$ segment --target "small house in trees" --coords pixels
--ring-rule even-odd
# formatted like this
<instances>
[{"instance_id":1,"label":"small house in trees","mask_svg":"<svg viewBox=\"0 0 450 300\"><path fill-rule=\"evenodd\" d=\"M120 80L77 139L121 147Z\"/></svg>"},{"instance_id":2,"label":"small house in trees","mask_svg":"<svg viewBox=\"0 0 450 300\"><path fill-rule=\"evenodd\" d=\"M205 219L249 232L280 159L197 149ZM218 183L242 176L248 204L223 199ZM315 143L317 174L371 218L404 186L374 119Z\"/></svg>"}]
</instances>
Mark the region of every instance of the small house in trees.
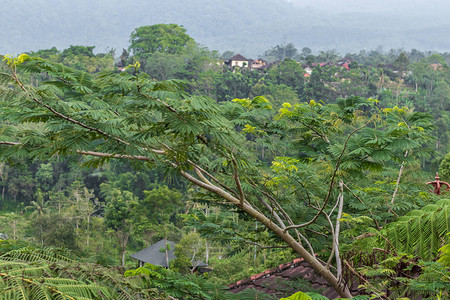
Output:
<instances>
[{"instance_id":1,"label":"small house in trees","mask_svg":"<svg viewBox=\"0 0 450 300\"><path fill-rule=\"evenodd\" d=\"M350 64L354 62L355 61L351 58L349 57L345 57L343 58L336 63L337 66L340 66L348 70L350 69Z\"/></svg>"},{"instance_id":2,"label":"small house in trees","mask_svg":"<svg viewBox=\"0 0 450 300\"><path fill-rule=\"evenodd\" d=\"M249 60L249 67L252 69L263 69L267 67L266 61L265 61L261 59L256 59L258 60Z\"/></svg>"},{"instance_id":3,"label":"small house in trees","mask_svg":"<svg viewBox=\"0 0 450 300\"><path fill-rule=\"evenodd\" d=\"M309 66L306 66L304 70L306 73L306 74L311 75L313 70L313 68Z\"/></svg>"},{"instance_id":4,"label":"small house in trees","mask_svg":"<svg viewBox=\"0 0 450 300\"><path fill-rule=\"evenodd\" d=\"M248 59L239 54L237 54L224 62L224 64L230 67L243 67L253 69L263 69L267 67L267 62L261 59L254 60L252 59Z\"/></svg>"},{"instance_id":5,"label":"small house in trees","mask_svg":"<svg viewBox=\"0 0 450 300\"><path fill-rule=\"evenodd\" d=\"M175 242L173 242L162 239L156 243L146 248L135 253L129 256L139 261L139 266L142 267L146 263L154 265L161 266L167 268L171 260L175 258L174 253Z\"/></svg>"},{"instance_id":6,"label":"small house in trees","mask_svg":"<svg viewBox=\"0 0 450 300\"><path fill-rule=\"evenodd\" d=\"M339 60L336 64L340 66L344 65L345 64L350 64L355 61L350 57L347 56Z\"/></svg>"},{"instance_id":7,"label":"small house in trees","mask_svg":"<svg viewBox=\"0 0 450 300\"><path fill-rule=\"evenodd\" d=\"M236 55L230 58L229 60L225 61L225 64L231 67L248 67L249 65L249 61L252 61L248 59L239 54L236 54Z\"/></svg>"},{"instance_id":8,"label":"small house in trees","mask_svg":"<svg viewBox=\"0 0 450 300\"><path fill-rule=\"evenodd\" d=\"M175 259L174 250L176 244L174 242L162 239L156 243L146 248L135 253L129 256L139 261L139 266L141 267L147 263L154 265L163 267L168 268L171 260ZM191 268L192 272L197 271L201 273L207 272L212 269L205 268L209 265L201 261L194 261Z\"/></svg>"}]
</instances>

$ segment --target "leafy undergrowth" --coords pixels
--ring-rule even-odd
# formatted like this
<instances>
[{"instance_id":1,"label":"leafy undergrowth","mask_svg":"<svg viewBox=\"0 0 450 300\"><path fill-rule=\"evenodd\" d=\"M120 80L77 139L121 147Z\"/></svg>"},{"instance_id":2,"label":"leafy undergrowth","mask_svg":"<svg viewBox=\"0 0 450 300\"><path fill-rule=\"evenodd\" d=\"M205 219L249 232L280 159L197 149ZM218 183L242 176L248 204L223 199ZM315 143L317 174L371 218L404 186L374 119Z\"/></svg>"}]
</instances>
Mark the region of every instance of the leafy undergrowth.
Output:
<instances>
[{"instance_id":1,"label":"leafy undergrowth","mask_svg":"<svg viewBox=\"0 0 450 300\"><path fill-rule=\"evenodd\" d=\"M85 263L68 251L60 249L50 248L37 249L23 244L19 244L7 241L0 241L0 293L3 299L31 299L35 300L44 299L70 299L165 299L165 295L157 290L145 290L141 288L141 282L136 279L123 277L122 270L115 268L110 269L96 264Z\"/></svg>"},{"instance_id":2,"label":"leafy undergrowth","mask_svg":"<svg viewBox=\"0 0 450 300\"><path fill-rule=\"evenodd\" d=\"M87 263L67 250L55 248L35 248L23 243L0 240L0 299L69 300L98 299L149 299L222 300L273 300L273 297L256 290L249 289L237 294L227 292L225 287L202 276L190 275L183 275L167 269L147 264L143 267L132 270L126 271L124 277L122 268L107 268L97 264Z\"/></svg>"},{"instance_id":3,"label":"leafy undergrowth","mask_svg":"<svg viewBox=\"0 0 450 300\"><path fill-rule=\"evenodd\" d=\"M198 276L190 274L184 275L171 270L149 264L145 264L144 266L136 269L125 272L125 277L138 278L142 279L144 289L153 289L158 288L162 290L169 296L178 299L191 300L272 300L277 299L265 293L252 289L247 289L237 294L226 291L226 287L214 280L209 280L202 276Z\"/></svg>"}]
</instances>

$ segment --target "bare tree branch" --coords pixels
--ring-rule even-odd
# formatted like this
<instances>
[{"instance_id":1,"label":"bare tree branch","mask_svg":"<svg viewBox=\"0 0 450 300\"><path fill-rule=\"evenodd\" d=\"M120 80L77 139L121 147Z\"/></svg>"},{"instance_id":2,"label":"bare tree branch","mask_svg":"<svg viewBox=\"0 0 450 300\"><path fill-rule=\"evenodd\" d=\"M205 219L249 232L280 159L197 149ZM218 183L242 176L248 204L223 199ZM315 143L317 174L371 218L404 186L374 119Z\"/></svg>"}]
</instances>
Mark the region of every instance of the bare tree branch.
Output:
<instances>
[{"instance_id":1,"label":"bare tree branch","mask_svg":"<svg viewBox=\"0 0 450 300\"><path fill-rule=\"evenodd\" d=\"M400 167L398 176L396 181L396 185L393 193L391 201L391 205L393 206L395 201L396 195L398 191L401 178L402 174L404 169L405 161L402 161L401 167ZM408 156L409 150L406 150L405 154L404 155L405 159ZM391 209L390 207L389 209Z\"/></svg>"},{"instance_id":2,"label":"bare tree branch","mask_svg":"<svg viewBox=\"0 0 450 300\"><path fill-rule=\"evenodd\" d=\"M133 159L145 161L152 161L152 159L148 157L144 156L125 155L119 154L113 154L100 152L90 151L77 150L77 153L83 155L93 156L109 158L116 158Z\"/></svg>"},{"instance_id":3,"label":"bare tree branch","mask_svg":"<svg viewBox=\"0 0 450 300\"><path fill-rule=\"evenodd\" d=\"M237 197L239 197L236 191L225 185L218 180L218 179L203 168L196 164L190 160L188 160L189 163L195 168L196 168L202 173L206 175L211 178L211 180L229 192L234 194Z\"/></svg>"},{"instance_id":4,"label":"bare tree branch","mask_svg":"<svg viewBox=\"0 0 450 300\"><path fill-rule=\"evenodd\" d=\"M373 292L380 298L382 298L382 296L384 293L380 291L376 288L368 281L355 270L347 261L348 260L344 260L344 262L347 266L351 272L361 279L361 280L367 284L372 287Z\"/></svg>"},{"instance_id":5,"label":"bare tree branch","mask_svg":"<svg viewBox=\"0 0 450 300\"><path fill-rule=\"evenodd\" d=\"M259 201L269 210L279 224L280 227L284 229L286 227L283 221L278 214L274 209L273 207L268 204L265 200L259 197L258 196Z\"/></svg>"},{"instance_id":6,"label":"bare tree branch","mask_svg":"<svg viewBox=\"0 0 450 300\"><path fill-rule=\"evenodd\" d=\"M338 212L336 219L336 223L334 235L335 235L334 241L335 253L337 272L337 277L340 279L342 275L342 267L339 249L339 244L340 224L340 220L342 216L343 210L344 199L343 188L343 182L341 179L339 182L340 192L338 198L339 205Z\"/></svg>"},{"instance_id":7,"label":"bare tree branch","mask_svg":"<svg viewBox=\"0 0 450 300\"><path fill-rule=\"evenodd\" d=\"M14 142L0 141L0 145L9 145L13 146L16 145L20 145L20 143L18 142Z\"/></svg>"},{"instance_id":8,"label":"bare tree branch","mask_svg":"<svg viewBox=\"0 0 450 300\"><path fill-rule=\"evenodd\" d=\"M283 248L287 248L290 247L286 245L282 246L265 246L261 244L256 242L244 241L244 243L260 247L262 249L270 249Z\"/></svg>"}]
</instances>

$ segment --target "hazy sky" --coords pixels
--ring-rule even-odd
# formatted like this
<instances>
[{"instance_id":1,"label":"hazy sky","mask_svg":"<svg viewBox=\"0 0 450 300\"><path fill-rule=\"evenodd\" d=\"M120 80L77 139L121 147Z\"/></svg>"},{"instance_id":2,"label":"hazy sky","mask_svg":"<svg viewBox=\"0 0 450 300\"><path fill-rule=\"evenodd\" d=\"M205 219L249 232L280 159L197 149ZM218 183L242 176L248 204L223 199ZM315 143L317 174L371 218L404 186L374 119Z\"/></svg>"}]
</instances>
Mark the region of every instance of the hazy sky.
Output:
<instances>
[{"instance_id":1,"label":"hazy sky","mask_svg":"<svg viewBox=\"0 0 450 300\"><path fill-rule=\"evenodd\" d=\"M309 6L335 12L342 12L357 11L372 12L395 11L400 13L404 12L431 13L435 13L441 15L446 14L447 16L450 11L450 1L446 0L285 0L300 6Z\"/></svg>"},{"instance_id":2,"label":"hazy sky","mask_svg":"<svg viewBox=\"0 0 450 300\"><path fill-rule=\"evenodd\" d=\"M129 34L139 26L161 23L174 23L183 25L194 39L201 44L220 51L231 50L253 57L276 45L291 42L300 49L306 46L316 51L335 49L343 53L376 48L381 45L386 49L397 48L445 51L450 51L450 0L213 0L18 0L0 0L0 24L3 28L0 32L0 53L19 53L25 51L45 49L55 46L59 49L64 49L71 45L96 45L95 50L101 52L114 48L118 51L129 46Z\"/></svg>"}]
</instances>

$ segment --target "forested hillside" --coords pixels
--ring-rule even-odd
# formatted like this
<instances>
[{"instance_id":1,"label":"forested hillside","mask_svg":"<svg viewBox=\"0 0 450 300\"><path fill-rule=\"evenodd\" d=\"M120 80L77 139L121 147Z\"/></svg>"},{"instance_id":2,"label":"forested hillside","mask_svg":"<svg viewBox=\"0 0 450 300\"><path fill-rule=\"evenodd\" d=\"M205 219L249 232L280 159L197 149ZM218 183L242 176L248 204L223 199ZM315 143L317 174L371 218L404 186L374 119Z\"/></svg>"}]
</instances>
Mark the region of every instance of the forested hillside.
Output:
<instances>
[{"instance_id":1,"label":"forested hillside","mask_svg":"<svg viewBox=\"0 0 450 300\"><path fill-rule=\"evenodd\" d=\"M310 48L297 49L294 44L265 45L260 61L245 60L234 51L221 55L198 44L187 29L172 23L138 27L128 32L129 42L121 53L96 53L93 46L48 47L14 56L2 56L0 79L0 298L11 299L279 299L300 292L288 299L320 299L341 297L362 299L449 298L450 283L450 201L446 183L433 184L438 170L441 181L450 182L450 57L448 53L401 49L364 51L344 56L332 49L313 53ZM149 252L161 259L156 263L136 259L136 252L153 245L164 245Z\"/></svg>"},{"instance_id":2,"label":"forested hillside","mask_svg":"<svg viewBox=\"0 0 450 300\"><path fill-rule=\"evenodd\" d=\"M348 11L314 8L300 4L296 5L283 0L209 1L204 0L194 1L168 0L163 2L155 0L143 1L96 0L92 1L80 0L75 3L53 0L40 1L32 0L17 1L13 0L3 0L0 15L2 22L0 53L5 54L36 50L50 47L65 48L71 45L96 45L96 52L102 52L114 48L118 52L127 47L129 32L140 26L161 23L174 23L183 25L195 40L209 48L221 51L232 50L255 58L270 46L292 42L297 48L310 47L315 51L335 49L343 53L364 49L375 49L382 44L386 49L395 48L412 48L442 51L450 48L447 30L450 25L444 12L448 7L441 3L432 10L417 10L414 14L409 11L413 6L407 4L403 7L386 5L384 11L353 11L351 6L345 6Z\"/></svg>"}]
</instances>

